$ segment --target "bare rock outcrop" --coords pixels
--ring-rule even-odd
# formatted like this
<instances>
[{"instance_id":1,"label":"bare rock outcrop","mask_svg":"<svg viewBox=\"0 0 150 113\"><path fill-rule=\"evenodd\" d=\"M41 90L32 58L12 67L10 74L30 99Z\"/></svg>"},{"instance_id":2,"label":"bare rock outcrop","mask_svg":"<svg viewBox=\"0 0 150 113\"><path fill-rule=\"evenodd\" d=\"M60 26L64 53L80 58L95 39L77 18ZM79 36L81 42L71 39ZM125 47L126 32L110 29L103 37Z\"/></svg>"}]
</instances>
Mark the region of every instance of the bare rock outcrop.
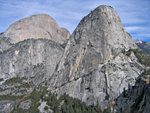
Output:
<instances>
[{"instance_id":1,"label":"bare rock outcrop","mask_svg":"<svg viewBox=\"0 0 150 113\"><path fill-rule=\"evenodd\" d=\"M70 35L70 34L67 30L63 29L60 28L53 18L46 14L38 14L36 15L35 15L22 19L18 21L17 21L11 25L10 25L6 31L3 35L4 37L8 37L12 39L14 43L25 40L26 39L37 39L42 38L49 39L56 42L61 43L61 44L64 43L65 39L69 37Z\"/></svg>"},{"instance_id":2,"label":"bare rock outcrop","mask_svg":"<svg viewBox=\"0 0 150 113\"><path fill-rule=\"evenodd\" d=\"M119 113L149 113L150 109L150 84L145 82L146 81L143 81L139 76L139 78L134 86L130 87L129 89L124 91L116 100L116 104L117 103L114 107L116 112ZM148 78L147 80L149 80Z\"/></svg>"},{"instance_id":3,"label":"bare rock outcrop","mask_svg":"<svg viewBox=\"0 0 150 113\"><path fill-rule=\"evenodd\" d=\"M49 40L45 39L39 39L37 40L33 39L30 39L23 41L16 44L4 52L0 54L0 88L1 90L0 95L10 95L8 94L15 95L21 95L28 94L31 90L28 88L33 86L32 85L38 85L49 78L54 72L63 54L64 50L59 44ZM15 90L16 90L15 87L23 83L23 81L28 84L29 87L24 89L26 90L25 93L20 93L18 89L17 93ZM8 82L6 84L2 84L5 82L9 79L13 79L11 78L15 78L15 82L12 83ZM13 87L14 90L9 90ZM19 82L16 82L16 78L17 80ZM31 82L31 84L28 83Z\"/></svg>"},{"instance_id":4,"label":"bare rock outcrop","mask_svg":"<svg viewBox=\"0 0 150 113\"><path fill-rule=\"evenodd\" d=\"M89 14L83 18L71 36L65 28L60 28L50 16L44 14L36 15L18 21L11 25L3 35L9 39L1 38L2 47L0 46L1 51L0 56L0 96L28 96L32 92L40 90L40 88L47 86L49 88L44 91L47 98L49 92L56 93L58 97L64 94L67 94L72 97L80 99L88 105L98 105L102 110L114 106L114 112L124 113L130 111L136 112L136 110L141 111L141 107L145 106L145 110L149 112L149 103L144 103L146 98L149 98L149 84L146 85L141 81L137 87L135 88L137 80L144 70L145 66L140 63L139 60L134 51L129 51L137 48L137 46L128 33L124 29L118 15L112 7L103 5L98 7ZM16 101L3 101L3 97L0 101L2 108L0 105L0 112L2 111L11 112ZM22 102L16 105L23 109L27 109L31 106L29 101L25 101L21 98ZM41 104L38 106L41 112L44 108L48 109L46 102L42 102L42 97L44 101L48 100L41 95L39 100ZM124 97L124 91L128 91L128 98ZM9 40L13 40L15 44L11 44ZM128 102L131 102L131 106L128 106ZM6 110L7 104L9 104L8 108ZM123 99L126 103L122 103ZM136 109L132 108L134 107L139 107ZM45 39L38 39L40 38L47 38ZM37 86L41 86L38 89ZM143 93L144 88L145 92Z\"/></svg>"},{"instance_id":5,"label":"bare rock outcrop","mask_svg":"<svg viewBox=\"0 0 150 113\"><path fill-rule=\"evenodd\" d=\"M0 51L1 53L5 51L11 47L13 46L12 41L10 38L6 37L0 36Z\"/></svg>"},{"instance_id":6,"label":"bare rock outcrop","mask_svg":"<svg viewBox=\"0 0 150 113\"><path fill-rule=\"evenodd\" d=\"M112 7L102 5L98 7L88 15L81 20L81 21L71 36L65 49L64 55L63 56L56 71L48 82L50 88L48 88L59 95L66 93L71 96L79 99L85 102L89 105L95 105L98 103L101 107L103 109L113 102L116 97L123 92L123 90L128 88L128 84L134 85L136 79L141 73L142 69L142 65L138 61L136 57L135 57L133 53L130 57L123 54L123 51L127 51L130 49L138 48L137 47L131 37L124 29L122 25L119 17Z\"/></svg>"},{"instance_id":7,"label":"bare rock outcrop","mask_svg":"<svg viewBox=\"0 0 150 113\"><path fill-rule=\"evenodd\" d=\"M70 35L70 32L65 28L61 28L62 34L62 35L65 39L69 39Z\"/></svg>"}]
</instances>

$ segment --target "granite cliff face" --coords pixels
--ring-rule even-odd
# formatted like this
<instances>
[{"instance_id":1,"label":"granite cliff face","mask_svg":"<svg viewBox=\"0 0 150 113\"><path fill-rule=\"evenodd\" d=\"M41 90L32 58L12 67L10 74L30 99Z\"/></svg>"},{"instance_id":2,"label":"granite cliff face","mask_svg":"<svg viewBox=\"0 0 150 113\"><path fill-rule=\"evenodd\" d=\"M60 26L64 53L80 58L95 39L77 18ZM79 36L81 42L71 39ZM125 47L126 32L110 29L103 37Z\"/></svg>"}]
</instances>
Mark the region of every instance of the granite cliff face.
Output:
<instances>
[{"instance_id":1,"label":"granite cliff face","mask_svg":"<svg viewBox=\"0 0 150 113\"><path fill-rule=\"evenodd\" d=\"M128 102L131 102L133 106L137 104L137 99L133 98L132 94L136 95L136 92L142 92L142 86L146 89L144 94L149 99L148 86L149 85L143 86L142 82L138 83L138 88L129 88L137 85L137 81L145 69L149 70L149 67L144 66L133 51L130 51L138 48L128 33L124 29L119 17L112 7L103 5L98 7L89 14L83 18L71 36L69 38L69 32L64 28L60 28L52 18L47 15L35 15L18 21L10 26L2 36L0 42L2 45L0 47L1 51L0 58L0 105L1 103L0 111L7 112L13 111L16 106L27 106L22 109L30 108L32 101L28 100L24 101L24 99L32 94L35 90L39 91L38 86L48 87L48 92L56 93L59 98L62 94L67 94L73 98L77 98L89 105L98 105L103 110L113 105L113 109L111 112L125 113L128 108L132 108L132 106L127 106ZM17 100L1 99L2 97L7 95L12 96L25 96L18 102ZM45 100L42 100L43 97L49 95L45 93L39 101L40 105L40 112L42 112L42 106L47 106ZM123 97L125 90L128 98ZM138 110L137 108L129 110L130 112ZM123 101L127 100L126 103L120 103ZM64 44L66 38L67 44ZM11 43L15 41L15 45ZM139 98L141 94L136 96Z\"/></svg>"},{"instance_id":2,"label":"granite cliff face","mask_svg":"<svg viewBox=\"0 0 150 113\"><path fill-rule=\"evenodd\" d=\"M150 98L150 84L148 83L144 83L146 82L140 79L138 79L135 85L136 86L130 87L129 87L127 91L125 91L116 99L116 103L117 103L114 108L116 109L117 113L149 113L150 109L150 102L149 104Z\"/></svg>"},{"instance_id":3,"label":"granite cliff face","mask_svg":"<svg viewBox=\"0 0 150 113\"><path fill-rule=\"evenodd\" d=\"M67 29L61 28L60 28L53 18L48 15L44 14L37 14L39 15L34 15L17 21L11 25L9 27L3 35L4 37L8 37L12 39L14 44L15 43L27 39L33 39L31 38L37 39L42 38L49 39L62 44L66 40L64 39L69 38L70 34Z\"/></svg>"},{"instance_id":4,"label":"granite cliff face","mask_svg":"<svg viewBox=\"0 0 150 113\"><path fill-rule=\"evenodd\" d=\"M123 51L127 51L130 49L135 49L136 46L131 37L125 31L122 25L119 17L112 7L105 6L98 7L87 16L83 18L71 36L65 49L64 55L63 56L56 71L53 75L48 82L50 86L50 90L57 93L59 95L66 93L71 96L79 99L85 102L89 105L95 105L98 103L102 109L106 108L109 104L113 102L113 100L123 92L123 90L128 88L128 84L134 85L136 79L141 73L142 69L142 65L138 61L136 57L132 54L131 56L127 56L123 54Z\"/></svg>"},{"instance_id":5,"label":"granite cliff face","mask_svg":"<svg viewBox=\"0 0 150 113\"><path fill-rule=\"evenodd\" d=\"M11 48L13 44L11 43L12 41L10 38L6 37L0 36L0 52L2 52L10 48L10 46Z\"/></svg>"},{"instance_id":6,"label":"granite cliff face","mask_svg":"<svg viewBox=\"0 0 150 113\"><path fill-rule=\"evenodd\" d=\"M44 78L50 76L53 72L61 57L64 49L58 44L49 40L45 39L41 39L35 40L36 39L32 39L21 42L20 42L13 46L9 49L0 54L0 64L1 68L0 73L5 77L3 78L5 81L5 78L11 78L17 76L22 77L27 76L25 77L31 76L29 77L33 77L36 75L32 75L33 71L33 67L34 69L37 65L41 65L48 69L45 71L47 72L47 76L44 75L43 79ZM41 70L40 70L38 71L43 71Z\"/></svg>"},{"instance_id":7,"label":"granite cliff face","mask_svg":"<svg viewBox=\"0 0 150 113\"><path fill-rule=\"evenodd\" d=\"M32 91L35 86L38 85L44 81L51 77L52 74L54 73L55 69L59 62L62 56L64 49L58 44L49 40L45 39L41 39L35 40L36 39L32 39L21 42L20 42L13 46L9 49L1 54L0 55L0 81L0 89L2 89L0 93L0 95L14 95L14 96L18 95L22 95L27 94L31 91ZM9 84L5 84L9 79L13 79L14 78L23 78L24 81L24 78L26 82L24 83L31 83L30 85L31 89L29 91L28 89L30 88L24 88L25 92L20 93L20 91L17 91L16 93L17 88L16 90L15 86L18 86L16 82L14 83ZM23 79L18 80L21 82L22 80ZM13 87L13 90L10 89Z\"/></svg>"}]
</instances>

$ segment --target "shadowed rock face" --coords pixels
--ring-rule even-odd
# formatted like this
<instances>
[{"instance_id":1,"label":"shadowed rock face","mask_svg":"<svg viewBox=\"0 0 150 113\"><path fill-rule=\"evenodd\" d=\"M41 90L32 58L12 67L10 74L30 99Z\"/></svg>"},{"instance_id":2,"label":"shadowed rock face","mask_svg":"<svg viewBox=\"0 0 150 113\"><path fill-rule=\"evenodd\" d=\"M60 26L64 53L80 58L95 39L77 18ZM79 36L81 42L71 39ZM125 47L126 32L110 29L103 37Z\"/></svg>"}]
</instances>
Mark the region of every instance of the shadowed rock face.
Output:
<instances>
[{"instance_id":1,"label":"shadowed rock face","mask_svg":"<svg viewBox=\"0 0 150 113\"><path fill-rule=\"evenodd\" d=\"M150 54L150 42L143 42L139 40L137 40L136 43L138 46L140 48L144 51Z\"/></svg>"},{"instance_id":2,"label":"shadowed rock face","mask_svg":"<svg viewBox=\"0 0 150 113\"><path fill-rule=\"evenodd\" d=\"M124 88L128 88L128 84L134 85L136 78L140 75L142 67L138 62L136 58L133 53L130 57L123 54L122 52L130 49L137 48L134 42L128 33L126 33L121 23L121 21L114 9L108 6L101 6L98 7L88 15L81 20L81 21L71 36L65 49L64 55L63 56L56 71L48 82L51 90L55 92L59 95L66 93L73 97L78 98L83 101L90 105L98 103L101 107L103 109L117 97L122 92Z\"/></svg>"},{"instance_id":3,"label":"shadowed rock face","mask_svg":"<svg viewBox=\"0 0 150 113\"><path fill-rule=\"evenodd\" d=\"M150 86L149 82L147 85L146 81L141 80L143 79L138 79L135 85L136 86L130 87L126 92L126 90L116 99L116 103L115 108L117 112L118 113L149 113L150 109ZM147 80L149 80L148 78Z\"/></svg>"},{"instance_id":4,"label":"shadowed rock face","mask_svg":"<svg viewBox=\"0 0 150 113\"><path fill-rule=\"evenodd\" d=\"M56 42L61 43L61 44L64 43L65 39L69 37L70 35L70 33L65 29L61 29L57 24L53 18L48 15L44 14L37 14L39 15L34 15L17 21L11 25L9 27L6 31L3 36L8 37L10 37L14 42L14 43L25 40L25 39L29 39L34 38L34 39L43 38L49 39Z\"/></svg>"},{"instance_id":5,"label":"shadowed rock face","mask_svg":"<svg viewBox=\"0 0 150 113\"><path fill-rule=\"evenodd\" d=\"M21 77L33 77L34 69L38 68L39 67L43 67L44 68L39 68L39 72L40 71L42 72L40 69L45 69L43 70L44 74L43 73L44 77L41 80L45 78L48 78L48 76L51 76L55 69L59 61L60 60L64 50L60 45L52 41L45 39L39 39L37 40L33 39L29 39L31 40L26 40L22 42L20 42L15 45L1 54L0 55L0 73L4 80L10 78L18 76ZM38 69L34 71L37 73Z\"/></svg>"}]
</instances>

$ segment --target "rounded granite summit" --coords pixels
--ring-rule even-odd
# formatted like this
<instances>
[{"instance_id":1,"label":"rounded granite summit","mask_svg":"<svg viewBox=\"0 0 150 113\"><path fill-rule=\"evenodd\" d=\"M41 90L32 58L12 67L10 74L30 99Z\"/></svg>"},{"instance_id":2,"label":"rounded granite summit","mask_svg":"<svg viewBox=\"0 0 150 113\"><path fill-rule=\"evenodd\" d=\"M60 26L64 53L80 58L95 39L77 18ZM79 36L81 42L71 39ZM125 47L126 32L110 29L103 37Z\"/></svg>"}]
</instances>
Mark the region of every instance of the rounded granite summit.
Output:
<instances>
[{"instance_id":1,"label":"rounded granite summit","mask_svg":"<svg viewBox=\"0 0 150 113\"><path fill-rule=\"evenodd\" d=\"M114 9L109 6L102 5L93 10L93 11L82 19L71 36L66 46L65 51L57 69L52 76L52 78L48 82L50 89L54 89L58 96L65 93L74 98L77 98L83 101L88 105L96 105L98 102L102 109L108 108L109 103L116 99L118 95L124 91L128 86L130 80L131 85L135 83L136 78L140 72L140 68L130 63L136 63L131 59L136 59L134 55L130 57L124 55L123 52L131 49L135 49L137 47L129 34L125 30L118 15ZM136 69L136 74L135 72Z\"/></svg>"},{"instance_id":2,"label":"rounded granite summit","mask_svg":"<svg viewBox=\"0 0 150 113\"><path fill-rule=\"evenodd\" d=\"M50 16L46 14L38 14L25 18L21 19L10 25L4 34L5 37L7 37L11 38L14 42L14 43L25 40L26 39L37 39L42 38L49 39L51 40L62 44L65 40L67 38L69 38L70 34L67 29L61 29L54 19ZM64 32L68 34L64 35Z\"/></svg>"}]
</instances>

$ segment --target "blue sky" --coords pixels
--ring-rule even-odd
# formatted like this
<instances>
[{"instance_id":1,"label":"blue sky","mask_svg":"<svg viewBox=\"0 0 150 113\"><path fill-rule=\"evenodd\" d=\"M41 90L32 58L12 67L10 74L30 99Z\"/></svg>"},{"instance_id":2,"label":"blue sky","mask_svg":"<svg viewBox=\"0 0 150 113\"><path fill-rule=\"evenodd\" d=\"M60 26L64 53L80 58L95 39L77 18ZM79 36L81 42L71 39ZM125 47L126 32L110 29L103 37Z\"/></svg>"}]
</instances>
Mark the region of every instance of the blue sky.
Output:
<instances>
[{"instance_id":1,"label":"blue sky","mask_svg":"<svg viewBox=\"0 0 150 113\"><path fill-rule=\"evenodd\" d=\"M113 7L117 12L118 13L127 32L129 32L132 36L134 40L139 39L143 41L147 41L150 42L150 0L0 0L0 32L4 32L8 27L9 25L18 20L25 17L33 15L33 14L44 13L48 14L54 18L59 25L60 27L64 27L66 28L72 33L78 24L81 19L97 7L97 6L102 5L109 5Z\"/></svg>"}]
</instances>

